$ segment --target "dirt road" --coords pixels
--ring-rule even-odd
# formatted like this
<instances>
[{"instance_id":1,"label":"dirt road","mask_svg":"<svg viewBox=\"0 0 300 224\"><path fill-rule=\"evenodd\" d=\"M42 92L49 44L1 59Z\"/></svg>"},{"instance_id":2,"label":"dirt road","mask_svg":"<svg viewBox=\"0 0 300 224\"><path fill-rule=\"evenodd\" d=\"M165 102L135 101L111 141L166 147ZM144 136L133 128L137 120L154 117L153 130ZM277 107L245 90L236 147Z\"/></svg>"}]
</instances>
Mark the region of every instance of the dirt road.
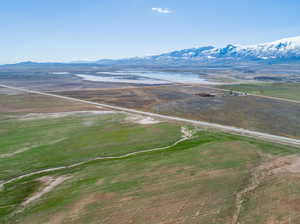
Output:
<instances>
[{"instance_id":1,"label":"dirt road","mask_svg":"<svg viewBox=\"0 0 300 224\"><path fill-rule=\"evenodd\" d=\"M66 166L63 166L36 171L30 173L15 177L5 181L0 181L0 192L6 184L11 183L18 180L35 175L40 174L48 173L53 171L57 171L77 167L88 163L93 161L102 160L103 160L124 159L135 155L152 152L164 150L175 146L181 142L182 142L191 138L192 138L192 134L193 135L191 131L184 127L181 128L182 135L181 139L178 140L174 143L168 146L161 147L144 150L137 151L124 154L124 155L117 156L97 157L93 158Z\"/></svg>"}]
</instances>

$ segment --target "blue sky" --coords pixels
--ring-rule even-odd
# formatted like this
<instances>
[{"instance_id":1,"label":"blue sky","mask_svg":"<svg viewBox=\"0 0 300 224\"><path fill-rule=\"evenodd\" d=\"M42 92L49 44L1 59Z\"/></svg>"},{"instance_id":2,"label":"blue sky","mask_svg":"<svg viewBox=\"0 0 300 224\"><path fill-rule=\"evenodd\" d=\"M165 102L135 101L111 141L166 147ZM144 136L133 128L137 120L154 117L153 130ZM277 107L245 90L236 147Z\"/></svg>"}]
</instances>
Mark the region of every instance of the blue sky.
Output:
<instances>
[{"instance_id":1,"label":"blue sky","mask_svg":"<svg viewBox=\"0 0 300 224\"><path fill-rule=\"evenodd\" d=\"M172 50L207 45L222 46L229 43L250 44L272 41L281 38L300 35L300 0L294 0L161 0L51 0L47 1L41 0L1 0L0 5L0 64L31 60L36 61L57 61L90 60L105 58L119 58L157 54Z\"/></svg>"}]
</instances>

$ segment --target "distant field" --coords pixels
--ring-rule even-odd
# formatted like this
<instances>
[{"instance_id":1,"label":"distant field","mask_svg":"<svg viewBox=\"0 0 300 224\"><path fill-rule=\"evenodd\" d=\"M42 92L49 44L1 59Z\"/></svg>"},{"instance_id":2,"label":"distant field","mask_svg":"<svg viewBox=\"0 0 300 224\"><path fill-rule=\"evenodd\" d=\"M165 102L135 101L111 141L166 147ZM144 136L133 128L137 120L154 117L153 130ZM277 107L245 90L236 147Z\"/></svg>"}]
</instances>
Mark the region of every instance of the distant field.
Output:
<instances>
[{"instance_id":1,"label":"distant field","mask_svg":"<svg viewBox=\"0 0 300 224\"><path fill-rule=\"evenodd\" d=\"M7 116L22 115L30 113L41 113L66 112L75 111L98 110L102 110L101 108L77 102L71 102L67 100L59 99L51 97L38 95L35 94L25 93L18 91L0 87L0 119L7 119Z\"/></svg>"},{"instance_id":2,"label":"distant field","mask_svg":"<svg viewBox=\"0 0 300 224\"><path fill-rule=\"evenodd\" d=\"M151 87L143 88L130 88L99 90L85 90L73 91L55 92L59 94L92 101L102 103L158 113L163 114L204 121L243 128L263 132L295 138L300 138L300 104L252 96L230 96L222 91L214 90L199 86L178 85L178 86ZM209 93L215 95L215 97L202 97L198 95L202 93Z\"/></svg>"},{"instance_id":3,"label":"distant field","mask_svg":"<svg viewBox=\"0 0 300 224\"><path fill-rule=\"evenodd\" d=\"M300 83L268 83L264 84L258 83L260 84L245 84L229 85L217 86L224 89L227 89L236 91L247 92L253 94L269 96L288 99L300 101Z\"/></svg>"},{"instance_id":4,"label":"distant field","mask_svg":"<svg viewBox=\"0 0 300 224\"><path fill-rule=\"evenodd\" d=\"M13 86L29 88L29 89L42 90L44 91L49 90L83 89L90 88L111 88L128 86L135 86L135 84L119 83L96 82L86 81L76 76L75 74L95 74L97 70L93 72L93 68L74 68L70 70L65 71L58 68L46 69L47 70L42 69L16 70L11 70L5 71L0 68L0 83L9 85Z\"/></svg>"},{"instance_id":5,"label":"distant field","mask_svg":"<svg viewBox=\"0 0 300 224\"><path fill-rule=\"evenodd\" d=\"M164 122L143 124L140 120L144 118L122 113L101 114L101 110L96 113L91 112L66 114L59 112L60 106L63 112L83 110L96 111L96 107L85 108L84 105L32 94L14 94L6 89L0 89L0 116L0 183L20 175L60 166L67 166L98 157L118 156L133 152L161 147L168 147L154 152L146 152L125 158L91 161L75 167L33 175L6 184L0 191L0 224L34 224L47 223L51 224L70 223L140 224L167 223L177 224L210 223L234 224L241 223L257 224L270 223L299 223L300 179L299 166L300 162L299 149L238 136L205 130L176 123ZM174 145L182 136L182 126L194 133L192 137ZM159 93L166 98L173 98L172 94L165 95L163 91Z\"/></svg>"}]
</instances>

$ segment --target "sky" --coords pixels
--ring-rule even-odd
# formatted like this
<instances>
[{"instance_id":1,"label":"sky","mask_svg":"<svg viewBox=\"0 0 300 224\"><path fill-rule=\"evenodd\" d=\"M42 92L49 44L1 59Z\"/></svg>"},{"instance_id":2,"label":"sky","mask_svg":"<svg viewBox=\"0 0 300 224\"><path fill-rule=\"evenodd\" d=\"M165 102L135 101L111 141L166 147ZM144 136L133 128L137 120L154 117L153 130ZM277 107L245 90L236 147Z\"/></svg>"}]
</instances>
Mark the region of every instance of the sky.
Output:
<instances>
[{"instance_id":1,"label":"sky","mask_svg":"<svg viewBox=\"0 0 300 224\"><path fill-rule=\"evenodd\" d=\"M278 39L300 35L300 0L294 0L161 0L23 0L0 0L0 64L28 61L51 62L59 61L94 60L106 58L121 58L153 55L179 49L211 45L220 47L230 43L235 44L253 44L273 41Z\"/></svg>"}]
</instances>

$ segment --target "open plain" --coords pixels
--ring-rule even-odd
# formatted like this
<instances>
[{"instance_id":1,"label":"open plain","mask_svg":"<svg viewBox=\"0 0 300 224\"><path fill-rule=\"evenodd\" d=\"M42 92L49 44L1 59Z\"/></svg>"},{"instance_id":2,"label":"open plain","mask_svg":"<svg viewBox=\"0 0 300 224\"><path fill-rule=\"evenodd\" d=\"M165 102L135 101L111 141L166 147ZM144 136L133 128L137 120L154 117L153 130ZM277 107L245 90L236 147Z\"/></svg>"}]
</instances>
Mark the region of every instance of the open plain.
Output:
<instances>
[{"instance_id":1,"label":"open plain","mask_svg":"<svg viewBox=\"0 0 300 224\"><path fill-rule=\"evenodd\" d=\"M296 103L248 95L231 95L227 92L221 90L211 89L201 85L170 85L168 86L159 86L139 88L121 88L89 90L54 92L56 94L118 106L146 111L167 115L221 124L278 135L300 139L299 125L300 127L300 104ZM204 94L212 94L208 95L201 96Z\"/></svg>"},{"instance_id":2,"label":"open plain","mask_svg":"<svg viewBox=\"0 0 300 224\"><path fill-rule=\"evenodd\" d=\"M299 0L273 1L262 0L240 1L200 0L179 1L137 0L91 1L77 0L25 1L9 0L0 3L0 170L0 224L300 224L300 67Z\"/></svg>"},{"instance_id":3,"label":"open plain","mask_svg":"<svg viewBox=\"0 0 300 224\"><path fill-rule=\"evenodd\" d=\"M263 223L275 221L281 223L291 220L294 224L299 221L297 206L300 196L297 192L300 180L298 148L258 140L187 125L183 122L174 122L133 114L110 110L94 105L53 97L4 88L0 88L0 137L1 145L0 154L1 166L0 171L0 223L159 223ZM125 95L126 100L121 102L135 102L129 98L136 95L132 93L147 93L151 101L144 103L134 98L143 110L149 110L150 102L162 102L166 100L190 97L199 99L198 93L203 91L203 87L194 88L184 85L179 93L171 87L152 87L118 90ZM85 92L78 91L80 98L99 101L99 96L103 96L103 90L89 90ZM110 95L119 99L118 92ZM222 94L222 92L209 92L213 94Z\"/></svg>"}]
</instances>

